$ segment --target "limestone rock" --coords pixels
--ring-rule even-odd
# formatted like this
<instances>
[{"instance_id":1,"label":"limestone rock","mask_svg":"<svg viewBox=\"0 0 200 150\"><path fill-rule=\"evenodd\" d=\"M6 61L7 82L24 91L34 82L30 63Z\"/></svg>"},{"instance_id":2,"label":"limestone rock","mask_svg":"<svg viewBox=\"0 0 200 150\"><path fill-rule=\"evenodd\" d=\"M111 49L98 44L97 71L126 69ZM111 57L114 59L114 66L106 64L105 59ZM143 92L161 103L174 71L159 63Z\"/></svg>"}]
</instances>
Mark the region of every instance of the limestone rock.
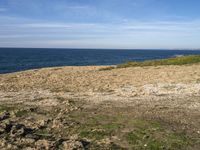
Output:
<instances>
[{"instance_id":1,"label":"limestone rock","mask_svg":"<svg viewBox=\"0 0 200 150\"><path fill-rule=\"evenodd\" d=\"M5 112L1 114L0 117L0 121L7 119L10 117L10 113L9 112Z\"/></svg>"},{"instance_id":2,"label":"limestone rock","mask_svg":"<svg viewBox=\"0 0 200 150\"><path fill-rule=\"evenodd\" d=\"M21 124L15 124L14 126L13 124L11 131L10 130L10 135L11 137L15 137L24 136L29 133L32 129L26 127L25 125Z\"/></svg>"},{"instance_id":3,"label":"limestone rock","mask_svg":"<svg viewBox=\"0 0 200 150\"><path fill-rule=\"evenodd\" d=\"M35 144L38 150L39 149L48 150L52 147L52 143L50 141L46 140L38 140Z\"/></svg>"},{"instance_id":4,"label":"limestone rock","mask_svg":"<svg viewBox=\"0 0 200 150\"><path fill-rule=\"evenodd\" d=\"M63 150L75 150L73 149L79 150L83 150L84 149L83 144L79 141L70 140L63 142Z\"/></svg>"}]
</instances>

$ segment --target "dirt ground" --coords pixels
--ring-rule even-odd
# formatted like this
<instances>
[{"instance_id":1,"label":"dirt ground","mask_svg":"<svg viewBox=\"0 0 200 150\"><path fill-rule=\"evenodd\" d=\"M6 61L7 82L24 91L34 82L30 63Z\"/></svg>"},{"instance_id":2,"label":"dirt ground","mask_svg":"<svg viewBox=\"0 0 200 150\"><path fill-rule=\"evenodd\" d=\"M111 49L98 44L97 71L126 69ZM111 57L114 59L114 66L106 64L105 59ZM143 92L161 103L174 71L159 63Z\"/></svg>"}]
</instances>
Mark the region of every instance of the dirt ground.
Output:
<instances>
[{"instance_id":1,"label":"dirt ground","mask_svg":"<svg viewBox=\"0 0 200 150\"><path fill-rule=\"evenodd\" d=\"M107 66L70 67L47 68L0 75L0 149L86 149L122 149L151 150L170 149L200 150L200 64L195 65L175 66L140 67L108 70L100 71Z\"/></svg>"}]
</instances>

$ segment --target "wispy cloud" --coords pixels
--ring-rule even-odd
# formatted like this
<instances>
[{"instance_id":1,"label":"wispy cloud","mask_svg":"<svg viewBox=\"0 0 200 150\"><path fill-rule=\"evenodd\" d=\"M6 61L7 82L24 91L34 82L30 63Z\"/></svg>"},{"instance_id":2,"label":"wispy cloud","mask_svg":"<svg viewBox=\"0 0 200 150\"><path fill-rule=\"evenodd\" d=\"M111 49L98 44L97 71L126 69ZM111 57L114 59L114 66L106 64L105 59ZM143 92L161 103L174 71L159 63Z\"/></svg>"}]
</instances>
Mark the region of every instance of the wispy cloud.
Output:
<instances>
[{"instance_id":1,"label":"wispy cloud","mask_svg":"<svg viewBox=\"0 0 200 150\"><path fill-rule=\"evenodd\" d=\"M105 48L107 47L112 48L116 47L121 48L135 48L139 47L144 48L151 48L157 46L158 48L165 47L173 48L178 45L180 47L197 47L198 41L193 41L192 39L200 39L200 21L196 20L192 21L168 21L170 20L162 21L133 21L129 20L113 23L77 23L55 22L50 22L29 20L25 20L18 18L14 18L11 25L12 18L8 18L9 22L5 21L5 22L0 21L0 46L10 45L32 47L30 46L46 47L90 47L98 47Z\"/></svg>"},{"instance_id":2,"label":"wispy cloud","mask_svg":"<svg viewBox=\"0 0 200 150\"><path fill-rule=\"evenodd\" d=\"M17 25L21 27L32 28L61 28L74 29L78 29L89 28L97 26L95 25L97 24L87 23L28 23L30 24L25 24Z\"/></svg>"},{"instance_id":3,"label":"wispy cloud","mask_svg":"<svg viewBox=\"0 0 200 150\"><path fill-rule=\"evenodd\" d=\"M152 31L178 31L195 31L200 30L200 21L181 22L169 21L160 21L156 22L152 21L153 22L145 21L129 21L131 22L111 23L64 23L56 22L58 23L52 22L46 22L26 23L21 23L11 24L3 23L0 25L1 27L20 28L34 29L38 30L42 29L43 31L51 29L63 29L64 31L69 30L79 30L83 31L84 30L89 30L86 32L95 31L93 30L100 31L110 32L114 31L118 32L119 31L125 32L126 30L127 32L134 31L147 31L145 32Z\"/></svg>"},{"instance_id":4,"label":"wispy cloud","mask_svg":"<svg viewBox=\"0 0 200 150\"><path fill-rule=\"evenodd\" d=\"M110 24L102 23L38 23L24 24L18 25L18 27L25 28L30 28L38 30L43 30L43 31L47 30L62 31L64 33L68 31L75 31L75 33L85 33L89 34L96 33L96 37L97 36L102 33L106 36L108 34L121 34L128 35L131 33L140 33L144 32L148 33L154 33L158 32L161 33L166 34L170 31L176 33L180 33L195 32L200 30L200 22L195 21L193 22L169 22L164 22L160 21L162 22L139 22L119 23L121 24L115 23Z\"/></svg>"},{"instance_id":5,"label":"wispy cloud","mask_svg":"<svg viewBox=\"0 0 200 150\"><path fill-rule=\"evenodd\" d=\"M124 24L122 28L125 30L133 31L136 30L141 31L139 30L150 31L180 31L184 32L185 31L192 31L196 30L196 31L200 29L200 22L198 21L185 22L173 21L160 21L154 22L156 21L150 22L146 21L148 22L138 22L132 23L134 22L126 23L125 26Z\"/></svg>"}]
</instances>

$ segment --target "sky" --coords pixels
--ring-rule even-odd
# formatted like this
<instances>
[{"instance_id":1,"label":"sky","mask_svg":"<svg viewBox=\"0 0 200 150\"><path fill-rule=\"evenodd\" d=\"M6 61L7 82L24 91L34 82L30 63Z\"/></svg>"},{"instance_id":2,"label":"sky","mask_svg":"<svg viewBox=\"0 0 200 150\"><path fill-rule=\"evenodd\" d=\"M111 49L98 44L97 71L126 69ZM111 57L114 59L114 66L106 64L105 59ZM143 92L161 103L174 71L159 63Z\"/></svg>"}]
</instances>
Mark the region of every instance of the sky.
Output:
<instances>
[{"instance_id":1,"label":"sky","mask_svg":"<svg viewBox=\"0 0 200 150\"><path fill-rule=\"evenodd\" d=\"M121 49L125 48L132 49L162 49L200 49L200 0L0 0L0 47L38 47L61 48L117 48Z\"/></svg>"}]
</instances>

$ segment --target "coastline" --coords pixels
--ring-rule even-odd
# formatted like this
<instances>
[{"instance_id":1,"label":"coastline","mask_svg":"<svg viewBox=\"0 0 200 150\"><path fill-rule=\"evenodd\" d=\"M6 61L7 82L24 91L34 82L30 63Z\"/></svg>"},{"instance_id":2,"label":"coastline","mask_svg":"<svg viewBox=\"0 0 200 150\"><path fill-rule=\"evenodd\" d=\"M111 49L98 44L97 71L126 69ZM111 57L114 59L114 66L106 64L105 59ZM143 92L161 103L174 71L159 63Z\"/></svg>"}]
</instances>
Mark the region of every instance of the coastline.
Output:
<instances>
[{"instance_id":1,"label":"coastline","mask_svg":"<svg viewBox=\"0 0 200 150\"><path fill-rule=\"evenodd\" d=\"M42 145L48 147L59 139L64 140L59 144L65 148L84 147L83 141L89 143L87 146L91 149L94 145L103 146L108 149L113 143L122 148L129 148L132 146L138 146L138 143L127 143L126 135L132 134L133 130L129 125L129 120L119 119L126 133L115 127L120 122L109 118L109 114L113 117L119 117L119 113L124 116L140 122L140 126L150 127L153 133L148 133L154 140L159 141L154 134L161 134L158 136L165 136L166 140L173 145L177 141L170 140L166 137L174 135L180 143L177 145L183 148L199 148L198 138L200 134L199 122L200 106L199 95L200 97L200 64L191 64L193 65L173 66L158 66L121 68L102 71L100 69L108 66L88 66L76 67L72 66L64 67L45 68L0 75L0 109L10 113L9 117L10 125L15 126L18 124L23 124L25 128L32 128L30 133L33 137L38 132L46 132L51 135L51 138L43 135L38 139L30 138L32 141L32 147L41 148ZM99 123L103 127L106 122L110 124L116 121L115 125L111 127L104 129L106 131L105 136L97 137L100 133L93 135L92 132L97 130L95 126L85 128L86 120L97 117L102 118ZM22 141L28 138L24 136L15 134L11 139L11 146L16 146L12 140L20 142L25 146ZM152 121L158 123L165 131L153 131L153 126ZM0 142L5 143L9 142L5 138L1 138ZM143 145L149 140L140 138ZM181 137L188 137L187 141L182 141ZM110 136L110 128L113 128L112 131L113 136ZM12 136L3 131L3 135ZM100 115L107 116L106 120ZM115 133L118 129L121 134ZM179 133L184 133L184 135L179 136ZM162 144L167 147L167 142ZM138 130L137 125L133 126ZM32 122L29 118L32 117ZM84 131L81 130L84 126ZM6 143L4 147L8 146ZM171 148L178 148L172 146ZM81 115L86 114L86 116Z\"/></svg>"},{"instance_id":2,"label":"coastline","mask_svg":"<svg viewBox=\"0 0 200 150\"><path fill-rule=\"evenodd\" d=\"M102 65L116 65L124 63L128 61L136 61L140 62L141 61L161 59L165 59L173 57L177 55L182 55L186 56L191 55L200 55L200 51L188 50L150 50L152 49L146 50L139 49L129 50L120 50L98 49L59 49L60 50L52 49L43 49L37 48L33 49L29 48L0 48L1 57L0 62L0 74L4 73L8 73L32 69L48 67L59 66L79 66Z\"/></svg>"},{"instance_id":3,"label":"coastline","mask_svg":"<svg viewBox=\"0 0 200 150\"><path fill-rule=\"evenodd\" d=\"M15 90L13 91L32 89L36 88L43 89L66 91L77 92L84 92L93 91L100 92L114 90L120 88L124 86L136 87L148 85L169 84L198 84L200 79L200 68L199 70L200 63L196 64L185 65L179 66L180 65L159 66L150 66L138 67L120 68L109 70L101 70L102 68L111 67L109 66L74 66L58 67L54 67L22 71L14 73L2 74L0 76L0 80L1 84L0 86L0 90L10 91Z\"/></svg>"}]
</instances>

